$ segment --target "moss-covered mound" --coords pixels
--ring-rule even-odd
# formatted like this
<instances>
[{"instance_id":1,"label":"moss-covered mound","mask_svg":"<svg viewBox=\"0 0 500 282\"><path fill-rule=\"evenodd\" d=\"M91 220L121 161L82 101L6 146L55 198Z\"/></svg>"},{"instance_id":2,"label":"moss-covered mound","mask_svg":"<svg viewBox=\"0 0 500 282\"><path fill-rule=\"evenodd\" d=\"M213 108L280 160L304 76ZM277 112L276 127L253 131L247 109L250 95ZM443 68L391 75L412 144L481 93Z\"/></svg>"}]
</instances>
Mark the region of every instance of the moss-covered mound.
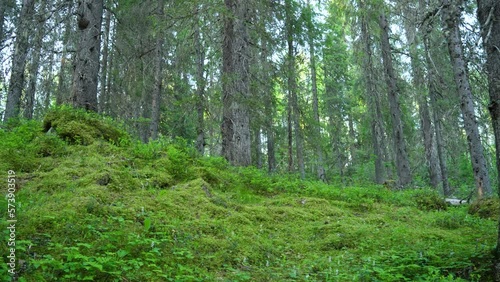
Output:
<instances>
[{"instance_id":1,"label":"moss-covered mound","mask_svg":"<svg viewBox=\"0 0 500 282\"><path fill-rule=\"evenodd\" d=\"M124 139L129 139L129 137L124 130L122 130L117 127L109 120L95 114L88 113L82 110L77 110L67 107L61 107L51 110L45 117L43 123L44 132L54 131L61 138L73 144L77 143L85 145L91 144L97 139L101 139L118 144Z\"/></svg>"},{"instance_id":2,"label":"moss-covered mound","mask_svg":"<svg viewBox=\"0 0 500 282\"><path fill-rule=\"evenodd\" d=\"M317 182L303 181L289 175L269 175L255 168L232 168L221 158L198 158L193 150L183 144L162 140L145 144L130 141L125 147L93 135L93 142L74 142L69 145L63 141L67 136L34 133L28 129L41 128L41 124L29 123L10 131L0 131L0 145L8 145L8 150L0 148L1 157L22 152L14 161L0 162L7 178L7 169L15 170L16 242L16 277L21 281L319 281L488 281L492 248L496 238L496 221L469 215L466 207L452 207L445 210L436 205L435 193L422 190L391 191L379 186L342 188ZM7 257L3 255L5 263L0 264L0 281L10 281ZM1 197L0 214L7 215L7 198ZM2 220L3 238L9 237L6 220ZM51 127L60 128L61 119L51 118ZM5 241L0 246L2 255L10 252ZM92 120L92 116L85 116L84 120Z\"/></svg>"}]
</instances>

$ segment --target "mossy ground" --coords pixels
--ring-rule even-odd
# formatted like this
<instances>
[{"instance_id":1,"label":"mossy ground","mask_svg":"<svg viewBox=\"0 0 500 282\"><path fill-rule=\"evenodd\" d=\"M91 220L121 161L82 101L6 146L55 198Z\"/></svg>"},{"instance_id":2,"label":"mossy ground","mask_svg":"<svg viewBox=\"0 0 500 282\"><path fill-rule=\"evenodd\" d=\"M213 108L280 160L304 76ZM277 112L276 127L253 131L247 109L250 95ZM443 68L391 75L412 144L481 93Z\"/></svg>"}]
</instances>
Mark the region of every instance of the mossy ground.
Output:
<instances>
[{"instance_id":1,"label":"mossy ground","mask_svg":"<svg viewBox=\"0 0 500 282\"><path fill-rule=\"evenodd\" d=\"M390 191L379 186L343 188L312 181L301 181L290 175L268 176L265 172L252 168L232 168L221 158L200 158L183 143L160 141L146 145L133 142L121 133L119 139L127 142L110 141L102 132L80 143L69 137L43 133L41 123L29 122L8 131L0 131L1 171L15 170L18 185L16 195L17 221L16 232L19 281L321 281L488 281L492 248L496 238L496 221L468 214L467 207L443 207L435 192L427 190ZM10 281L6 266L3 262L0 269L2 281ZM5 198L0 205L2 217L6 215L7 204ZM7 224L2 220L3 240L8 236ZM0 244L1 254L7 254L7 243Z\"/></svg>"}]
</instances>

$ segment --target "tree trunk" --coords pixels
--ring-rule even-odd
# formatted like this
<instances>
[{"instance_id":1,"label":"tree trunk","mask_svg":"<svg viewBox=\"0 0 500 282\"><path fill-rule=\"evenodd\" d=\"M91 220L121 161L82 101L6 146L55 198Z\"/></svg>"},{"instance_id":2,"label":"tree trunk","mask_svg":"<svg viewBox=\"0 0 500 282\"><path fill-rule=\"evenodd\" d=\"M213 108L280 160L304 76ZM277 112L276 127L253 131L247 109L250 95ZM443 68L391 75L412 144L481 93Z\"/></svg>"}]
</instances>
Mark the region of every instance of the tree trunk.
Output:
<instances>
[{"instance_id":1,"label":"tree trunk","mask_svg":"<svg viewBox=\"0 0 500 282\"><path fill-rule=\"evenodd\" d=\"M382 14L379 19L379 23L381 30L381 44L383 61L386 77L386 81L388 89L388 97L392 122L393 134L396 157L396 169L398 176L398 185L405 186L411 181L411 172L405 142L403 130L401 109L398 100L399 90L397 86L391 55L391 48L389 40L388 27L387 21L384 14Z\"/></svg>"},{"instance_id":2,"label":"tree trunk","mask_svg":"<svg viewBox=\"0 0 500 282\"><path fill-rule=\"evenodd\" d=\"M14 45L14 52L12 56L12 66L5 111L4 118L4 123L11 118L16 118L19 116L20 108L20 101L24 84L25 76L24 76L26 64L26 60L29 48L29 44L28 40L30 35L30 24L32 20L34 12L34 0L23 0L23 2L17 28L16 29L16 39Z\"/></svg>"},{"instance_id":3,"label":"tree trunk","mask_svg":"<svg viewBox=\"0 0 500 282\"><path fill-rule=\"evenodd\" d=\"M288 88L291 111L290 110L291 119L295 133L295 142L297 163L300 176L303 180L305 177L305 169L303 151L303 133L300 124L300 113L298 104L297 89L295 58L293 35L294 35L293 27L295 19L293 17L293 13L291 4L291 0L285 0L286 24L286 33L288 49L287 61L288 65Z\"/></svg>"},{"instance_id":4,"label":"tree trunk","mask_svg":"<svg viewBox=\"0 0 500 282\"><path fill-rule=\"evenodd\" d=\"M443 14L447 29L446 36L450 58L452 64L455 81L461 103L461 108L471 159L478 197L491 196L492 192L486 162L483 153L483 148L481 143L480 136L476 119L471 89L469 83L462 47L459 25L460 11L458 5L447 0L443 0Z\"/></svg>"},{"instance_id":5,"label":"tree trunk","mask_svg":"<svg viewBox=\"0 0 500 282\"><path fill-rule=\"evenodd\" d=\"M321 143L321 126L319 114L318 92L317 85L316 62L315 56L314 33L313 27L312 16L308 20L308 42L310 55L311 82L313 105L313 116L315 124L314 123L315 144L317 156L317 176L321 181L325 182L326 178L324 166L323 161L324 158ZM308 0L308 6L312 11L312 7Z\"/></svg>"},{"instance_id":6,"label":"tree trunk","mask_svg":"<svg viewBox=\"0 0 500 282\"><path fill-rule=\"evenodd\" d=\"M223 117L221 130L222 134L222 154L231 164L239 166L247 166L251 164L251 146L248 103L250 96L249 87L248 36L247 25L247 9L251 8L245 0L225 0L225 6L229 13L224 18L224 26L222 80L223 104Z\"/></svg>"},{"instance_id":7,"label":"tree trunk","mask_svg":"<svg viewBox=\"0 0 500 282\"><path fill-rule=\"evenodd\" d=\"M266 37L262 33L261 39L261 43L260 64L262 67L261 77L263 85L261 88L261 96L264 102L264 111L265 115L264 120L265 127L264 129L266 134L267 140L267 154L268 172L271 173L275 172L276 168L275 145L274 119L275 105L272 86L272 81L270 76L271 68L269 60L268 62L269 50L269 43Z\"/></svg>"},{"instance_id":8,"label":"tree trunk","mask_svg":"<svg viewBox=\"0 0 500 282\"><path fill-rule=\"evenodd\" d=\"M154 140L158 139L160 116L161 101L161 97L163 77L163 45L164 37L161 31L164 17L164 0L158 0L158 5L157 9L158 21L160 26L160 30L157 30L156 35L155 57L154 60L155 66L154 83L154 87L152 95L151 108L150 139Z\"/></svg>"},{"instance_id":9,"label":"tree trunk","mask_svg":"<svg viewBox=\"0 0 500 282\"><path fill-rule=\"evenodd\" d=\"M111 13L107 8L104 13L104 37L102 49L102 64L100 82L100 86L101 92L100 90L99 109L99 113L109 113L109 90L107 87L108 74L109 56L109 50L111 22Z\"/></svg>"},{"instance_id":10,"label":"tree trunk","mask_svg":"<svg viewBox=\"0 0 500 282\"><path fill-rule=\"evenodd\" d=\"M37 21L37 28L35 36L33 40L33 45L31 65L29 67L29 75L28 86L25 95L26 99L26 103L24 111L24 118L29 119L33 119L34 106L36 87L37 83L41 57L43 38L45 34L45 23L46 1L42 1Z\"/></svg>"},{"instance_id":11,"label":"tree trunk","mask_svg":"<svg viewBox=\"0 0 500 282\"><path fill-rule=\"evenodd\" d=\"M86 110L97 112L98 108L97 94L98 78L100 65L99 61L100 53L100 37L103 12L103 0L78 0L77 19L79 41L74 62L72 98L73 106L77 108L82 108Z\"/></svg>"},{"instance_id":12,"label":"tree trunk","mask_svg":"<svg viewBox=\"0 0 500 282\"><path fill-rule=\"evenodd\" d=\"M496 0L477 0L478 9L477 14L481 29L481 33L483 41L483 45L487 55L486 62L486 69L488 76L490 104L489 109L492 120L493 129L495 138L497 174L498 179L497 183L499 196L500 194L500 48L499 44L500 40L500 3ZM494 277L495 281L500 281L500 222L499 224L497 244L495 249L494 264Z\"/></svg>"},{"instance_id":13,"label":"tree trunk","mask_svg":"<svg viewBox=\"0 0 500 282\"><path fill-rule=\"evenodd\" d=\"M205 74L205 67L204 63L205 59L205 52L201 36L201 17L197 17L194 29L194 41L196 57L196 101L197 118L196 129L197 136L196 143L196 149L200 155L204 155L205 147L205 122L204 118L205 108L204 106L205 102L205 85L206 85L204 76Z\"/></svg>"},{"instance_id":14,"label":"tree trunk","mask_svg":"<svg viewBox=\"0 0 500 282\"><path fill-rule=\"evenodd\" d=\"M56 95L56 105L59 106L67 102L67 100L69 89L67 83L68 78L66 73L69 68L67 61L71 61L66 59L67 51L70 39L70 36L72 31L71 26L71 22L70 18L66 18L65 20L63 37L62 42L63 40L63 51L62 51L60 67L58 75L58 83ZM72 6L69 6L68 9L69 13L73 12Z\"/></svg>"},{"instance_id":15,"label":"tree trunk","mask_svg":"<svg viewBox=\"0 0 500 282\"><path fill-rule=\"evenodd\" d=\"M428 169L430 185L436 189L440 181L439 165L437 157L435 153L435 140L428 103L425 92L425 81L423 73L421 61L418 54L419 36L416 25L419 18L419 10L423 10L425 8L425 4L418 9L405 12L407 19L405 22L405 31L407 40L410 44L409 48L410 60L412 72L412 82L416 98L419 108L420 121L427 165Z\"/></svg>"},{"instance_id":16,"label":"tree trunk","mask_svg":"<svg viewBox=\"0 0 500 282\"><path fill-rule=\"evenodd\" d=\"M383 133L382 129L383 119L381 114L379 98L375 85L373 67L373 62L372 45L368 28L367 17L363 16L361 20L361 33L365 54L363 63L364 81L366 89L366 95L370 113L371 125L371 132L373 151L375 162L375 181L377 184L381 184L385 181L384 176L383 149L382 151L383 142L381 145L380 138Z\"/></svg>"}]
</instances>

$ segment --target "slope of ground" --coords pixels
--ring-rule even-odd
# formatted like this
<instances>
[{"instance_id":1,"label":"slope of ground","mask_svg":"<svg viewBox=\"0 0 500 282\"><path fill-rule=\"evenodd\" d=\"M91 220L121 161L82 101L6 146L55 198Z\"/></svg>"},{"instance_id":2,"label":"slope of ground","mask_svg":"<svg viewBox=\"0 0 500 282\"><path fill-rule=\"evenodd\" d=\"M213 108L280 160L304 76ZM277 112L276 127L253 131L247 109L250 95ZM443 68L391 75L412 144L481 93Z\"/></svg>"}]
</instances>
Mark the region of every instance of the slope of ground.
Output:
<instances>
[{"instance_id":1,"label":"slope of ground","mask_svg":"<svg viewBox=\"0 0 500 282\"><path fill-rule=\"evenodd\" d=\"M159 141L146 145L135 142L118 129L107 135L110 121L62 108L52 115L50 126L29 122L0 132L0 168L7 179L9 170L14 171L16 184L15 203L16 277L21 281L328 281L488 281L491 256L496 237L496 221L467 214L467 207L446 207L435 192L427 190L390 191L379 186L341 188L316 182L300 181L292 176L270 176L254 168L232 168L221 158L200 158L182 142ZM9 254L7 222L2 220L1 254ZM8 258L4 255L4 263L0 265L1 281L10 281ZM2 198L0 212L3 218L7 216L8 197Z\"/></svg>"}]
</instances>

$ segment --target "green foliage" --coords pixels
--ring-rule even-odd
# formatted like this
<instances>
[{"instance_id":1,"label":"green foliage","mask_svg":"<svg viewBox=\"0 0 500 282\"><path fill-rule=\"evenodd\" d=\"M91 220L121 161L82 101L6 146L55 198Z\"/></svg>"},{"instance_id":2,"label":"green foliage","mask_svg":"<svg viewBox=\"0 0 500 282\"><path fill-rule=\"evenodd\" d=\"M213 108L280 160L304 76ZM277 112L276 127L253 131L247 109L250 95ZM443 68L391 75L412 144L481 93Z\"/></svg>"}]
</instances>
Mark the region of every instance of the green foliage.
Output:
<instances>
[{"instance_id":1,"label":"green foliage","mask_svg":"<svg viewBox=\"0 0 500 282\"><path fill-rule=\"evenodd\" d=\"M49 111L45 117L43 123L44 131L54 130L58 136L72 144L79 143L77 144L88 145L92 143L97 139L102 139L119 145L125 139L129 139L128 135L122 130L115 126L110 120L92 113L85 112L84 110L76 110L66 106L63 106Z\"/></svg>"},{"instance_id":2,"label":"green foliage","mask_svg":"<svg viewBox=\"0 0 500 282\"><path fill-rule=\"evenodd\" d=\"M381 186L339 187L313 181L303 181L292 175L271 175L254 167L240 168L231 167L223 158L198 158L192 149L181 140L169 141L163 139L147 144L128 142L126 146L96 138L88 145L65 143L58 135L42 133L40 123L22 122L16 127L0 133L1 150L22 150L22 164L36 164L36 169L20 170L18 177L20 188L16 195L19 245L16 254L23 263L19 281L461 281L487 281L490 277L491 252L496 240L496 222L467 214L467 207L446 208L441 206L442 200L436 192L428 190L411 190L391 191ZM0 214L7 214L5 198L0 205ZM9 282L3 264L0 279ZM6 253L6 244L1 244L0 252ZM2 220L3 237L8 230Z\"/></svg>"},{"instance_id":3,"label":"green foliage","mask_svg":"<svg viewBox=\"0 0 500 282\"><path fill-rule=\"evenodd\" d=\"M421 189L416 192L413 196L417 206L421 210L427 211L440 210L447 210L447 205L443 198L439 194L437 191L428 189Z\"/></svg>"},{"instance_id":4,"label":"green foliage","mask_svg":"<svg viewBox=\"0 0 500 282\"><path fill-rule=\"evenodd\" d=\"M475 201L470 205L468 210L469 214L476 215L482 218L493 219L497 220L500 213L500 203L499 199L495 197L496 198L483 198Z\"/></svg>"}]
</instances>

